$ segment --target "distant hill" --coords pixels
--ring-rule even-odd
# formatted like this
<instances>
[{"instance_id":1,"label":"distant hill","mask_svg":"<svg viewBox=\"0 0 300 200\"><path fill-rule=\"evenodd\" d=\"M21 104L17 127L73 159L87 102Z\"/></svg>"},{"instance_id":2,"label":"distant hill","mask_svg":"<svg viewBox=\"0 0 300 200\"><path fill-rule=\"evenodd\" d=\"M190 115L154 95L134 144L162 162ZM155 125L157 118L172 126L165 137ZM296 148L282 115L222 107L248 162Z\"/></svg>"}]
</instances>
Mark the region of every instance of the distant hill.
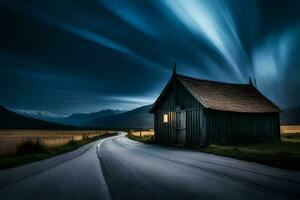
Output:
<instances>
[{"instance_id":1,"label":"distant hill","mask_svg":"<svg viewBox=\"0 0 300 200\"><path fill-rule=\"evenodd\" d=\"M282 125L299 125L300 123L300 106L296 106L298 107L293 107L285 109L283 113L280 114L280 121Z\"/></svg>"},{"instance_id":2,"label":"distant hill","mask_svg":"<svg viewBox=\"0 0 300 200\"><path fill-rule=\"evenodd\" d=\"M103 117L110 116L126 112L125 110L119 110L105 109L107 110L102 110L98 112L85 114L86 113L73 114L68 117L65 118L58 121L61 123L74 126L80 126L84 124L89 121Z\"/></svg>"},{"instance_id":3,"label":"distant hill","mask_svg":"<svg viewBox=\"0 0 300 200\"><path fill-rule=\"evenodd\" d=\"M148 106L143 106L130 111L125 112L120 114L109 116L96 118L88 121L82 124L82 126L88 127L109 128L153 128L154 126L154 122L153 115L148 113L148 112L152 105L146 105Z\"/></svg>"},{"instance_id":4,"label":"distant hill","mask_svg":"<svg viewBox=\"0 0 300 200\"><path fill-rule=\"evenodd\" d=\"M23 116L5 108L6 107L0 106L0 129L52 129L72 129L72 127L70 126L63 125L56 123L48 122L38 119L34 119L29 117Z\"/></svg>"},{"instance_id":5,"label":"distant hill","mask_svg":"<svg viewBox=\"0 0 300 200\"><path fill-rule=\"evenodd\" d=\"M36 111L18 110L10 110L12 111L23 116L29 117L30 118L39 119L45 121L57 123L61 123L62 120L66 118L66 116L55 115L47 113L48 112L40 111Z\"/></svg>"}]
</instances>

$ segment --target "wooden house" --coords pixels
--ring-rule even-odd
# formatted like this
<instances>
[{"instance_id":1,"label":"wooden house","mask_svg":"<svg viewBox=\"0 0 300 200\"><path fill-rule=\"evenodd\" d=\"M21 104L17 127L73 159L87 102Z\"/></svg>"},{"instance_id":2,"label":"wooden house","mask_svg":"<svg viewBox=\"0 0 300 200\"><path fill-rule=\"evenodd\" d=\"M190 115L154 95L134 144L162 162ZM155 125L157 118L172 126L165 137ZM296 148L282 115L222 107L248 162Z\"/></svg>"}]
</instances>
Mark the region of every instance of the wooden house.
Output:
<instances>
[{"instance_id":1,"label":"wooden house","mask_svg":"<svg viewBox=\"0 0 300 200\"><path fill-rule=\"evenodd\" d=\"M175 69L171 78L154 104L149 112L154 114L154 120L155 140L159 143L163 144L188 146L199 145L206 145L210 143L219 144L229 144L246 143L262 141L273 141L280 140L280 131L279 116L280 108L275 105L256 89L252 83L246 84L236 84L219 82L197 79L177 74Z\"/></svg>"}]
</instances>

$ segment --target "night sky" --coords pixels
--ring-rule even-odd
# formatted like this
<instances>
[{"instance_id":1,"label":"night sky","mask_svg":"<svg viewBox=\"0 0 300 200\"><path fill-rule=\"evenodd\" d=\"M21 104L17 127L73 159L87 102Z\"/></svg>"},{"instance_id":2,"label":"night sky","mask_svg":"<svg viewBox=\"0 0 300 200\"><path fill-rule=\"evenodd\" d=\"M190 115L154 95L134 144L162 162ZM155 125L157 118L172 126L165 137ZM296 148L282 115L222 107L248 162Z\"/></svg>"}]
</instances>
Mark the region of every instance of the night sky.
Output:
<instances>
[{"instance_id":1,"label":"night sky","mask_svg":"<svg viewBox=\"0 0 300 200\"><path fill-rule=\"evenodd\" d=\"M274 102L283 108L300 105L300 1L248 0L230 0L226 1L208 0L182 0L116 1L112 0L102 1L73 1L53 0L43 1L39 0L11 1L0 1L0 104L16 110L41 111L54 115L63 115L80 112L92 112L107 108L129 109L153 103L171 76L173 63L177 62L177 71L182 74L200 78L220 81L245 83L249 81L249 76L256 80L256 85L259 90Z\"/></svg>"}]
</instances>

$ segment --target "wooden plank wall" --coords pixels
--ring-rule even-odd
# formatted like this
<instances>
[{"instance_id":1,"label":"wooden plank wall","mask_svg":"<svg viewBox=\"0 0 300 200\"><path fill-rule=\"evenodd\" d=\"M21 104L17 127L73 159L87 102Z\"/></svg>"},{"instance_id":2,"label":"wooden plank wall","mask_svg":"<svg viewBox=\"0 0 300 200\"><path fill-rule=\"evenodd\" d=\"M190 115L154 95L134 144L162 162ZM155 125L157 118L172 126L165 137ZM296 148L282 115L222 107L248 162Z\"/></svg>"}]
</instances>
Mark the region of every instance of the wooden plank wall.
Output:
<instances>
[{"instance_id":1,"label":"wooden plank wall","mask_svg":"<svg viewBox=\"0 0 300 200\"><path fill-rule=\"evenodd\" d=\"M177 90L174 90L174 84L170 87L168 94L162 100L162 102L155 113L155 136L158 143L167 144L177 144L176 135L176 106L180 106L180 110L186 110L186 131L187 145L199 145L203 143L203 133L202 131L205 124L201 121L200 116L203 116L202 107L200 103L187 91L181 83L177 81L175 86ZM168 113L169 123L163 123L163 115Z\"/></svg>"},{"instance_id":2,"label":"wooden plank wall","mask_svg":"<svg viewBox=\"0 0 300 200\"><path fill-rule=\"evenodd\" d=\"M242 143L254 142L263 141L269 141L280 140L280 139L279 113L241 113L229 112L217 111L208 109L206 112L206 132L209 143L219 144Z\"/></svg>"},{"instance_id":3,"label":"wooden plank wall","mask_svg":"<svg viewBox=\"0 0 300 200\"><path fill-rule=\"evenodd\" d=\"M157 112L168 111L176 110L175 109L175 99L173 89L173 87L175 86L171 85L169 90L168 91L167 95L160 101L162 101L160 106L157 108Z\"/></svg>"},{"instance_id":4,"label":"wooden plank wall","mask_svg":"<svg viewBox=\"0 0 300 200\"><path fill-rule=\"evenodd\" d=\"M186 119L187 125L186 123L187 141L187 145L192 146L197 145L201 145L203 142L203 137L201 133L200 112L203 112L199 109L194 109L196 110L186 110Z\"/></svg>"},{"instance_id":5,"label":"wooden plank wall","mask_svg":"<svg viewBox=\"0 0 300 200\"><path fill-rule=\"evenodd\" d=\"M180 82L177 82L176 85L176 105L181 107L181 109L197 109L202 108L202 105L188 92Z\"/></svg>"},{"instance_id":6,"label":"wooden plank wall","mask_svg":"<svg viewBox=\"0 0 300 200\"><path fill-rule=\"evenodd\" d=\"M165 144L176 144L176 134L175 136L176 130L176 112L162 112L160 113L156 113L155 116L155 138L158 143ZM163 116L164 114L168 114L168 123L164 123L163 120Z\"/></svg>"},{"instance_id":7,"label":"wooden plank wall","mask_svg":"<svg viewBox=\"0 0 300 200\"><path fill-rule=\"evenodd\" d=\"M202 105L189 93L179 81L177 81L175 86L176 88L175 92L174 89L174 84L169 87L168 92L165 97L161 100L161 104L158 106L157 111L157 112L168 111L174 111L176 110L176 106L180 106L182 110L187 109L191 109L202 108Z\"/></svg>"}]
</instances>

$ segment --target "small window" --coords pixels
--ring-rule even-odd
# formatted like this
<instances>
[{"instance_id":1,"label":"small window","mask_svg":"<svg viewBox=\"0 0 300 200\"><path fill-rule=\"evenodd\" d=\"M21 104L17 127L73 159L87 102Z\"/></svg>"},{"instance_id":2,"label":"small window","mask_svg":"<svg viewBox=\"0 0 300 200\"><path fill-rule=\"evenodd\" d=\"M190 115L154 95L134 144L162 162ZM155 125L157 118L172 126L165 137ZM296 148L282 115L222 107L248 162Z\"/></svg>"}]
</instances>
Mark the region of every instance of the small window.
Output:
<instances>
[{"instance_id":1,"label":"small window","mask_svg":"<svg viewBox=\"0 0 300 200\"><path fill-rule=\"evenodd\" d=\"M163 116L163 123L168 123L168 116L169 115L165 114Z\"/></svg>"}]
</instances>

